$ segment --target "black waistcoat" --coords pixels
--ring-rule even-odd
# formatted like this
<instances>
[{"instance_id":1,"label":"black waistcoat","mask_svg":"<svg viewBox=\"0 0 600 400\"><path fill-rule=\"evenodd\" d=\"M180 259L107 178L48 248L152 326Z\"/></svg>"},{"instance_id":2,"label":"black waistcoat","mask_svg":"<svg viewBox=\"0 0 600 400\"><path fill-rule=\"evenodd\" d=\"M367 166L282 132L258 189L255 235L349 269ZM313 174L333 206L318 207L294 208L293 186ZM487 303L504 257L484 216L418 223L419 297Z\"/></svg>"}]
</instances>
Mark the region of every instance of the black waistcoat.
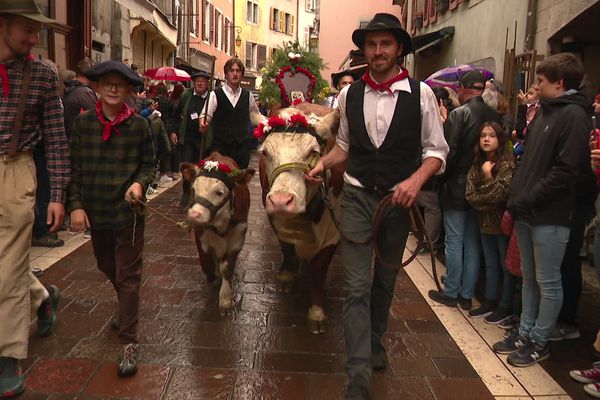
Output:
<instances>
[{"instance_id":1,"label":"black waistcoat","mask_svg":"<svg viewBox=\"0 0 600 400\"><path fill-rule=\"evenodd\" d=\"M347 171L351 176L359 180L366 189L377 191L385 191L407 178L418 169L421 162L421 128L420 89L419 82L409 78L411 93L404 91L399 91L393 118L386 136L383 142L379 148L375 148L368 135L363 111L365 87L365 82L361 80L352 84L348 91L346 101L346 113L348 121L350 144Z\"/></svg>"},{"instance_id":2,"label":"black waistcoat","mask_svg":"<svg viewBox=\"0 0 600 400\"><path fill-rule=\"evenodd\" d=\"M213 116L213 120L212 125L215 143L223 143L227 144L238 143L242 143L250 138L249 131L249 123L250 119L249 106L249 98L250 92L246 89L241 89L242 91L235 107L234 108L224 91L223 88L219 88L214 91L217 99L217 108Z\"/></svg>"}]
</instances>

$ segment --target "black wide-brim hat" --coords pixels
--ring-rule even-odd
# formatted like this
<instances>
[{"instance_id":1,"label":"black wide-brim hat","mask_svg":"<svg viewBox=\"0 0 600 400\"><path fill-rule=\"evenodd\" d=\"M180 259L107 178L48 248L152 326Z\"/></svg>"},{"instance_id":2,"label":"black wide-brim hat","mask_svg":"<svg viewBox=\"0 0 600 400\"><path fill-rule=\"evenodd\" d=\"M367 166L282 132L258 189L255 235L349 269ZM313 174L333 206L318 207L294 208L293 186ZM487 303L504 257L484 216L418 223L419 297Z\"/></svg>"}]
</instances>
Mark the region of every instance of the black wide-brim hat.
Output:
<instances>
[{"instance_id":1,"label":"black wide-brim hat","mask_svg":"<svg viewBox=\"0 0 600 400\"><path fill-rule=\"evenodd\" d=\"M194 72L191 74L190 75L193 80L194 80L197 78L205 78L209 80L210 80L211 76L208 72L203 71L199 70L201 71Z\"/></svg>"},{"instance_id":2,"label":"black wide-brim hat","mask_svg":"<svg viewBox=\"0 0 600 400\"><path fill-rule=\"evenodd\" d=\"M111 60L96 64L83 74L91 81L97 82L101 77L112 72L120 73L128 82L134 86L144 85L143 79L127 65L119 61Z\"/></svg>"},{"instance_id":3,"label":"black wide-brim hat","mask_svg":"<svg viewBox=\"0 0 600 400\"><path fill-rule=\"evenodd\" d=\"M331 74L332 86L337 89L338 84L342 77L347 76L352 76L355 81L359 79L360 75L355 71L348 70L344 70L339 72L333 73Z\"/></svg>"},{"instance_id":4,"label":"black wide-brim hat","mask_svg":"<svg viewBox=\"0 0 600 400\"><path fill-rule=\"evenodd\" d=\"M401 55L402 57L412 52L414 49L411 37L407 31L403 29L399 20L396 16L386 13L377 13L365 28L355 30L352 35L352 39L355 45L360 49L364 50L365 40L367 33L378 31L389 31L395 36L398 42L403 44L403 51Z\"/></svg>"}]
</instances>

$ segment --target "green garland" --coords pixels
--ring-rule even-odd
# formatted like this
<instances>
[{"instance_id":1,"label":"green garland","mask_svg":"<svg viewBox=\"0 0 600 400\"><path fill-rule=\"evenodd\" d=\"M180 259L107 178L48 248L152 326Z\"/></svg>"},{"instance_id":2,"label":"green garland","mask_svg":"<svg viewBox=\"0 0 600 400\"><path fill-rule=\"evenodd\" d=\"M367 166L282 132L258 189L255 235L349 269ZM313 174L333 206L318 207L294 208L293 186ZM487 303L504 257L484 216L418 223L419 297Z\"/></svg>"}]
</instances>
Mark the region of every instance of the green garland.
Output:
<instances>
[{"instance_id":1,"label":"green garland","mask_svg":"<svg viewBox=\"0 0 600 400\"><path fill-rule=\"evenodd\" d=\"M329 85L322 77L320 72L325 66L324 62L316 51L311 51L303 47L297 42L294 43L290 41L277 48L272 58L262 70L262 82L259 93L259 98L260 102L270 108L277 104L281 104L281 92L274 78L279 74L280 69L286 66L291 66L292 68L301 67L305 68L311 71L316 78L316 82L313 91L314 102L319 103L329 95ZM302 55L299 62L293 63L287 55L291 52Z\"/></svg>"}]
</instances>

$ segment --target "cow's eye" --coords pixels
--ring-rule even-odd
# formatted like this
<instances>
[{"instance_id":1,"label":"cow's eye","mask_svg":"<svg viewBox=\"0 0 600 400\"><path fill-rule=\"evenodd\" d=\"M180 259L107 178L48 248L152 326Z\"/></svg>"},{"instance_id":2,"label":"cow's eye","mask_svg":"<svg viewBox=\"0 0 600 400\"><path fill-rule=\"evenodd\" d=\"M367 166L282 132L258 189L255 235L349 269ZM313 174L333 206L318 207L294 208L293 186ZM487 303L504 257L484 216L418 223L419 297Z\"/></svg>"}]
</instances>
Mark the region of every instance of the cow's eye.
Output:
<instances>
[{"instance_id":1,"label":"cow's eye","mask_svg":"<svg viewBox=\"0 0 600 400\"><path fill-rule=\"evenodd\" d=\"M217 190L216 193L219 197L221 197L226 193L222 190Z\"/></svg>"},{"instance_id":2,"label":"cow's eye","mask_svg":"<svg viewBox=\"0 0 600 400\"><path fill-rule=\"evenodd\" d=\"M270 155L265 148L264 150L263 148L262 153L265 158L270 158Z\"/></svg>"}]
</instances>

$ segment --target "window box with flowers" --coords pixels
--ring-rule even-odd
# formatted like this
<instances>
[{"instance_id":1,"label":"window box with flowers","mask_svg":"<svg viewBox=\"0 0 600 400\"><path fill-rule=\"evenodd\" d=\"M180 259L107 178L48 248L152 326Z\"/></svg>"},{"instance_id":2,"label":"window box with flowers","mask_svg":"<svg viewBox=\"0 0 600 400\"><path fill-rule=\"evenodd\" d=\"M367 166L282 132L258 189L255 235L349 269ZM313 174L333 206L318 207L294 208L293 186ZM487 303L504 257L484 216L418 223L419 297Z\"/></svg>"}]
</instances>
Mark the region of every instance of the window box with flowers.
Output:
<instances>
[{"instance_id":1,"label":"window box with flowers","mask_svg":"<svg viewBox=\"0 0 600 400\"><path fill-rule=\"evenodd\" d=\"M413 24L415 28L419 29L423 27L423 12L421 11L417 11L415 15L413 20Z\"/></svg>"}]
</instances>

